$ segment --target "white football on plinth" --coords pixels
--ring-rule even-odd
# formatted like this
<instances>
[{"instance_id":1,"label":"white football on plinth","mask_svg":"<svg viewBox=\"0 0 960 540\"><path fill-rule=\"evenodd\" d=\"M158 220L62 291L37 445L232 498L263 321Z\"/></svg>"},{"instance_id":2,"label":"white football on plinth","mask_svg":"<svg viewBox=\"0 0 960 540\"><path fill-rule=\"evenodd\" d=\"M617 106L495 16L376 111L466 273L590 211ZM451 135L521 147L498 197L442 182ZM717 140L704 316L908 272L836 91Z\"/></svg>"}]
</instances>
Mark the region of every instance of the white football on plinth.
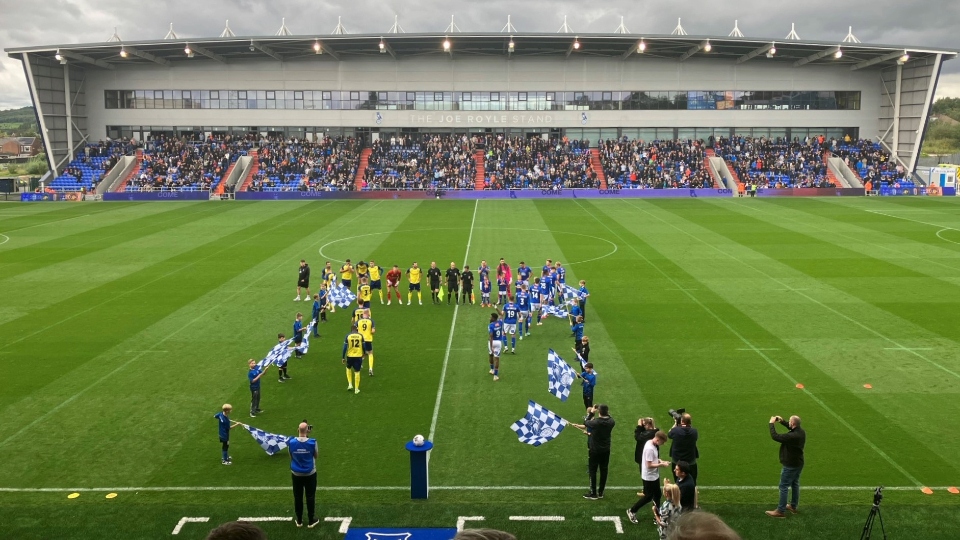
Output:
<instances>
[{"instance_id":1,"label":"white football on plinth","mask_svg":"<svg viewBox=\"0 0 960 540\"><path fill-rule=\"evenodd\" d=\"M425 441L424 437L423 436L418 434L413 438L413 442L415 446L423 446Z\"/></svg>"}]
</instances>

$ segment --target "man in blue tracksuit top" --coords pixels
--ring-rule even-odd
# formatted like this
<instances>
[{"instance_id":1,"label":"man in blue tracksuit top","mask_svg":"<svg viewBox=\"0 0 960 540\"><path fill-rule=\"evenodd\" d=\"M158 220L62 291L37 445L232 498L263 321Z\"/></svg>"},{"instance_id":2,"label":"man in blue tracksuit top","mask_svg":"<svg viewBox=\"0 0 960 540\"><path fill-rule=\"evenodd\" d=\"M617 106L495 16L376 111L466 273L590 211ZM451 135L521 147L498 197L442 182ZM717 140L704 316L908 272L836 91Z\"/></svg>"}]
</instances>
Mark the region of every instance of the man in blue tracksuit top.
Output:
<instances>
[{"instance_id":1,"label":"man in blue tracksuit top","mask_svg":"<svg viewBox=\"0 0 960 540\"><path fill-rule=\"evenodd\" d=\"M311 428L305 421L298 425L298 437L288 439L288 449L291 459L291 474L295 501L296 527L303 527L303 500L305 495L308 511L308 527L312 528L318 524L319 520L315 515L315 496L317 485L316 459L318 458L318 448L316 440L307 436Z\"/></svg>"},{"instance_id":2,"label":"man in blue tracksuit top","mask_svg":"<svg viewBox=\"0 0 960 540\"><path fill-rule=\"evenodd\" d=\"M218 421L219 440L222 446L222 465L232 465L232 460L228 453L229 443L230 430L237 425L239 425L239 422L231 422L229 416L232 411L232 405L228 404L224 404L220 413L216 414L215 417Z\"/></svg>"}]
</instances>

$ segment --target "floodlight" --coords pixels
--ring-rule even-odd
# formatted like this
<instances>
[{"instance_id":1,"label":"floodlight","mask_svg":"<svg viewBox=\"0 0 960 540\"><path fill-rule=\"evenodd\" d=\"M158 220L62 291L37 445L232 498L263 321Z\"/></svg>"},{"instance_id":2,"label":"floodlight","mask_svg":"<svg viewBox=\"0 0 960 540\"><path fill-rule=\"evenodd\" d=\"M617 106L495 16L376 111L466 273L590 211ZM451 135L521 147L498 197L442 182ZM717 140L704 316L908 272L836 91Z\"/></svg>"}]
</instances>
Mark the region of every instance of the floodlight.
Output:
<instances>
[{"instance_id":1,"label":"floodlight","mask_svg":"<svg viewBox=\"0 0 960 540\"><path fill-rule=\"evenodd\" d=\"M379 48L380 53L386 53L386 45L383 39L384 38L381 38L378 46Z\"/></svg>"},{"instance_id":2,"label":"floodlight","mask_svg":"<svg viewBox=\"0 0 960 540\"><path fill-rule=\"evenodd\" d=\"M638 44L638 48L637 52L642 54L643 53L644 53L647 47L646 44L642 38Z\"/></svg>"},{"instance_id":3,"label":"floodlight","mask_svg":"<svg viewBox=\"0 0 960 540\"><path fill-rule=\"evenodd\" d=\"M572 46L573 46L573 49L578 50L579 50L580 46L580 44L578 40L578 37L575 37L575 39Z\"/></svg>"},{"instance_id":4,"label":"floodlight","mask_svg":"<svg viewBox=\"0 0 960 540\"><path fill-rule=\"evenodd\" d=\"M121 47L121 50L119 54L120 54L121 58L127 58L128 56L128 54L126 50L125 52L125 48Z\"/></svg>"},{"instance_id":5,"label":"floodlight","mask_svg":"<svg viewBox=\"0 0 960 540\"><path fill-rule=\"evenodd\" d=\"M59 48L56 52L55 57L56 60L61 61L63 60L63 58L61 54Z\"/></svg>"},{"instance_id":6,"label":"floodlight","mask_svg":"<svg viewBox=\"0 0 960 540\"><path fill-rule=\"evenodd\" d=\"M838 59L842 58L843 54L842 49L840 49L839 46L834 54L834 58L836 59Z\"/></svg>"},{"instance_id":7,"label":"floodlight","mask_svg":"<svg viewBox=\"0 0 960 540\"><path fill-rule=\"evenodd\" d=\"M447 37L446 36L443 42L443 49L448 52L451 48L451 43Z\"/></svg>"},{"instance_id":8,"label":"floodlight","mask_svg":"<svg viewBox=\"0 0 960 540\"><path fill-rule=\"evenodd\" d=\"M508 45L508 49L510 53L514 52L515 48L515 43L512 36L511 35Z\"/></svg>"},{"instance_id":9,"label":"floodlight","mask_svg":"<svg viewBox=\"0 0 960 540\"><path fill-rule=\"evenodd\" d=\"M905 50L903 54L898 61L901 65L907 63L905 62L909 61L910 55Z\"/></svg>"},{"instance_id":10,"label":"floodlight","mask_svg":"<svg viewBox=\"0 0 960 540\"><path fill-rule=\"evenodd\" d=\"M712 51L712 46L709 40L707 40L704 46L703 50L708 53Z\"/></svg>"},{"instance_id":11,"label":"floodlight","mask_svg":"<svg viewBox=\"0 0 960 540\"><path fill-rule=\"evenodd\" d=\"M318 40L315 40L315 42L313 45L313 49L316 55L317 54L322 54L322 47Z\"/></svg>"}]
</instances>

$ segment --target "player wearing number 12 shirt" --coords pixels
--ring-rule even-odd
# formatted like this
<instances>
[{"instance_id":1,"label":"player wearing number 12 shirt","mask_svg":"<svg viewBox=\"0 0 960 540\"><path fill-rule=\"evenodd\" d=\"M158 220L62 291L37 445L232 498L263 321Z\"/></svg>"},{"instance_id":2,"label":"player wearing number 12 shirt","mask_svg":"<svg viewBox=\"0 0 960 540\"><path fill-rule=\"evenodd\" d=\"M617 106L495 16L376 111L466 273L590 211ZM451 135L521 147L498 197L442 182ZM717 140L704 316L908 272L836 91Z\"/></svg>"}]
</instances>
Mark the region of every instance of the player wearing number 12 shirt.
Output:
<instances>
[{"instance_id":1,"label":"player wearing number 12 shirt","mask_svg":"<svg viewBox=\"0 0 960 540\"><path fill-rule=\"evenodd\" d=\"M361 377L362 362L364 353L364 340L363 335L358 332L358 326L354 324L350 333L346 335L343 347L342 358L342 362L346 367L346 374L348 382L348 391L353 390L355 394L359 394L359 389Z\"/></svg>"},{"instance_id":2,"label":"player wearing number 12 shirt","mask_svg":"<svg viewBox=\"0 0 960 540\"><path fill-rule=\"evenodd\" d=\"M503 332L503 326L499 318L498 313L492 313L488 327L488 345L490 369L489 373L493 375L493 381L499 381L499 367L500 357L503 346L504 333Z\"/></svg>"}]
</instances>

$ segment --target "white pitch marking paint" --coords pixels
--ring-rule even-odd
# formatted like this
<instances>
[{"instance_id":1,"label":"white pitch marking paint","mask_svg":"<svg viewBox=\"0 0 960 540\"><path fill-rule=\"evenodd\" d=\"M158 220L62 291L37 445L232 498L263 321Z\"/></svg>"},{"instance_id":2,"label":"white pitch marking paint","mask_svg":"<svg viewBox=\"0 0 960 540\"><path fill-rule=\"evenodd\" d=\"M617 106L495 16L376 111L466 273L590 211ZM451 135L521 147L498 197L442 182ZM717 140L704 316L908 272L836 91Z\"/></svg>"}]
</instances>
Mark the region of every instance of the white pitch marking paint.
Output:
<instances>
[{"instance_id":1,"label":"white pitch marking paint","mask_svg":"<svg viewBox=\"0 0 960 540\"><path fill-rule=\"evenodd\" d=\"M485 516L459 516L457 520L457 525L456 527L458 532L464 531L465 522L474 522L485 521Z\"/></svg>"},{"instance_id":2,"label":"white pitch marking paint","mask_svg":"<svg viewBox=\"0 0 960 540\"><path fill-rule=\"evenodd\" d=\"M291 521L295 518L292 517L280 516L267 516L263 517L239 517L237 521L256 522L284 522Z\"/></svg>"},{"instance_id":3,"label":"white pitch marking paint","mask_svg":"<svg viewBox=\"0 0 960 540\"><path fill-rule=\"evenodd\" d=\"M612 522L614 525L617 534L624 534L622 523L619 516L595 516L591 519L596 522Z\"/></svg>"},{"instance_id":4,"label":"white pitch marking paint","mask_svg":"<svg viewBox=\"0 0 960 540\"><path fill-rule=\"evenodd\" d=\"M338 531L341 534L345 534L347 533L352 522L352 517L325 517L324 520L326 522L340 522L340 525Z\"/></svg>"},{"instance_id":5,"label":"white pitch marking paint","mask_svg":"<svg viewBox=\"0 0 960 540\"><path fill-rule=\"evenodd\" d=\"M6 243L10 240L10 237L4 234L0 233L0 236L4 237L4 239L1 243L0 241L0 245L2 245Z\"/></svg>"},{"instance_id":6,"label":"white pitch marking paint","mask_svg":"<svg viewBox=\"0 0 960 540\"><path fill-rule=\"evenodd\" d=\"M209 521L210 517L182 517L178 522L174 528L171 534L174 535L178 535L182 529L185 524L190 523L205 523Z\"/></svg>"},{"instance_id":7,"label":"white pitch marking paint","mask_svg":"<svg viewBox=\"0 0 960 540\"><path fill-rule=\"evenodd\" d=\"M165 486L70 488L22 488L0 487L0 493L54 493L87 492L197 492L210 491L214 492L245 491L290 491L290 485L284 486ZM584 486L531 486L431 486L431 490L448 491L493 491L497 490L518 491L555 491L582 490ZM409 491L409 486L318 486L318 491ZM811 486L803 485L803 490L822 491L873 491L877 486ZM741 491L778 489L776 485L766 486L698 486L698 489L716 491L732 490ZM901 491L919 490L919 486L885 486L884 490ZM637 486L607 486L604 490L637 490ZM927 486L936 491L948 489L948 486Z\"/></svg>"},{"instance_id":8,"label":"white pitch marking paint","mask_svg":"<svg viewBox=\"0 0 960 540\"><path fill-rule=\"evenodd\" d=\"M547 522L560 522L565 521L565 516L509 516L509 521L524 521Z\"/></svg>"},{"instance_id":9,"label":"white pitch marking paint","mask_svg":"<svg viewBox=\"0 0 960 540\"><path fill-rule=\"evenodd\" d=\"M459 307L459 304L455 305L446 347L437 394L433 411L429 433L428 440L433 441L435 434L442 397L443 390L447 371L452 343L455 331ZM464 257L464 265L466 265L468 260L477 213L479 200L476 200ZM427 454L427 463L429 466L430 453Z\"/></svg>"}]
</instances>

